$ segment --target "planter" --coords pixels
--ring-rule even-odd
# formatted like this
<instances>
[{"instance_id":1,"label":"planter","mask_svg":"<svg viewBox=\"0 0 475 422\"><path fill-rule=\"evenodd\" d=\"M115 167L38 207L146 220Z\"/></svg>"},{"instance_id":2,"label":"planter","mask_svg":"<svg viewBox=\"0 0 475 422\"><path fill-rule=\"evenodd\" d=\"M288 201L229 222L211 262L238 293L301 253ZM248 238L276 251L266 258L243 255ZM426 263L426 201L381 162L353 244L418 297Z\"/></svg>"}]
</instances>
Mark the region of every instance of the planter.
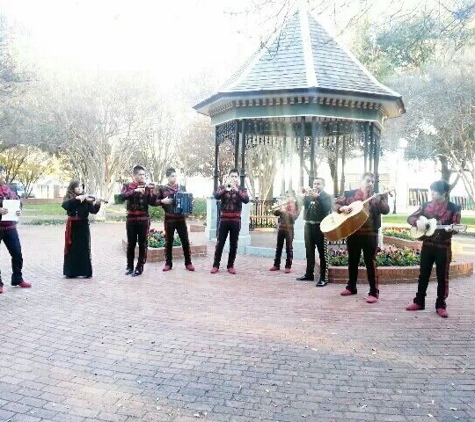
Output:
<instances>
[{"instance_id":1,"label":"planter","mask_svg":"<svg viewBox=\"0 0 475 422\"><path fill-rule=\"evenodd\" d=\"M397 247L402 247L400 248L406 247L410 249L422 249L422 241L416 240L408 240L390 236L383 235L383 243L386 244L393 245ZM452 242L452 253L459 253L463 252L463 244L453 241Z\"/></svg>"},{"instance_id":2,"label":"planter","mask_svg":"<svg viewBox=\"0 0 475 422\"><path fill-rule=\"evenodd\" d=\"M377 270L378 280L379 284L390 284L413 283L417 283L419 274L419 266L409 266L405 267L378 267ZM452 262L450 265L450 279L464 277L470 277L473 273L473 262ZM329 282L340 284L346 284L348 280L348 271L347 267L343 267L329 266ZM365 267L359 267L358 278L359 282L366 282L367 280ZM436 272L434 266L430 279L431 281L436 280ZM319 275L320 268L317 263L315 271Z\"/></svg>"},{"instance_id":3,"label":"planter","mask_svg":"<svg viewBox=\"0 0 475 422\"><path fill-rule=\"evenodd\" d=\"M150 248L149 246L147 254L147 262L165 262L165 248ZM207 256L207 249L206 245L190 245L192 259L194 258L203 257ZM182 246L174 246L172 252L173 260L178 260L184 258ZM127 241L122 240L122 248L124 252L126 252L127 246ZM138 245L135 250L135 254L138 255Z\"/></svg>"}]
</instances>

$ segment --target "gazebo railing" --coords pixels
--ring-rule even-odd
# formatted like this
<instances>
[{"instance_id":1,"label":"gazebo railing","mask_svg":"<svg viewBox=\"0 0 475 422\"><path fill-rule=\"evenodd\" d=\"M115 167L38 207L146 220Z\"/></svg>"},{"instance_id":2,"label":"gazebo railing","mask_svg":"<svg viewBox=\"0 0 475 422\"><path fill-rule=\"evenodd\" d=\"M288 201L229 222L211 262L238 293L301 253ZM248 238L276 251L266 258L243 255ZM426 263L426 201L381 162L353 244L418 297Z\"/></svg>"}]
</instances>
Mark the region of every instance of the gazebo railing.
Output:
<instances>
[{"instance_id":1,"label":"gazebo railing","mask_svg":"<svg viewBox=\"0 0 475 422\"><path fill-rule=\"evenodd\" d=\"M277 223L278 217L273 215L273 210L271 210L272 206L277 203L277 199L275 198L269 200L263 200L255 199L251 201L252 205L252 209L250 217L250 230L253 230L257 228L277 228Z\"/></svg>"}]
</instances>

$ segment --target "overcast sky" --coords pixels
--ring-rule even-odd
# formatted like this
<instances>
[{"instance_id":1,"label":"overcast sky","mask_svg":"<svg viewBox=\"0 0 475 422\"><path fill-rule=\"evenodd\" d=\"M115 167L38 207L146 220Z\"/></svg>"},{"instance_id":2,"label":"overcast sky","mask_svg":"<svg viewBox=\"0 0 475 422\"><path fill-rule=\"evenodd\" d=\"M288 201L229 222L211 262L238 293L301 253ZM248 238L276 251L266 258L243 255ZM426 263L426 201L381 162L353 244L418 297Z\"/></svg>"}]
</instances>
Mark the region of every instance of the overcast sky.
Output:
<instances>
[{"instance_id":1,"label":"overcast sky","mask_svg":"<svg viewBox=\"0 0 475 422\"><path fill-rule=\"evenodd\" d=\"M21 34L23 52L42 62L66 61L76 67L94 70L98 68L128 70L151 70L162 80L174 80L203 69L213 68L215 73L224 79L250 55L256 46L257 39L248 39L250 21L243 16L231 16L226 12L232 11L236 1L187 0L165 1L125 0L2 0L1 10Z\"/></svg>"}]
</instances>

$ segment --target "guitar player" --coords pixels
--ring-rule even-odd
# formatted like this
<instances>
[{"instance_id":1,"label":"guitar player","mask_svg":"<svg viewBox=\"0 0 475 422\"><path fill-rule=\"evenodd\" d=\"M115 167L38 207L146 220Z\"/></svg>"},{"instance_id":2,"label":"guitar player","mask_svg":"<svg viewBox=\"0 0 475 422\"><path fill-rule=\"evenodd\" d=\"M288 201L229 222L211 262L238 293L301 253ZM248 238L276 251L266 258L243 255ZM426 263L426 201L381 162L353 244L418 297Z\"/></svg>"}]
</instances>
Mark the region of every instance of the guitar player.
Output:
<instances>
[{"instance_id":1,"label":"guitar player","mask_svg":"<svg viewBox=\"0 0 475 422\"><path fill-rule=\"evenodd\" d=\"M367 303L373 303L377 302L379 297L378 280L376 268L376 256L378 245L378 231L381 226L381 215L389 214L389 208L387 195L379 195L368 202L369 212L369 217L361 227L347 238L348 264L349 279L346 288L339 293L343 296L348 296L357 294L358 266L362 250L365 264L367 271L367 276L370 288L368 296L365 298ZM334 210L339 213L350 213L352 209L351 204L356 201L364 201L374 194L375 175L371 172L367 172L362 175L359 189L347 191L335 201Z\"/></svg>"},{"instance_id":2,"label":"guitar player","mask_svg":"<svg viewBox=\"0 0 475 422\"><path fill-rule=\"evenodd\" d=\"M444 229L435 231L434 235L423 240L420 259L420 273L418 281L418 290L413 302L406 307L406 310L411 311L423 310L425 307L425 299L432 268L435 262L438 285L437 288L437 299L435 305L436 311L438 315L444 318L448 318L448 313L446 309L446 302L449 292L449 271L451 259L451 241L453 230L450 226ZM449 184L443 180L439 180L432 183L430 186L432 201L424 203L419 209L408 217L408 223L412 226L416 226L418 229L423 230L422 224L418 217L424 216L428 218L436 218L437 224L444 225L459 224L461 217L461 207L453 203L448 200Z\"/></svg>"}]
</instances>

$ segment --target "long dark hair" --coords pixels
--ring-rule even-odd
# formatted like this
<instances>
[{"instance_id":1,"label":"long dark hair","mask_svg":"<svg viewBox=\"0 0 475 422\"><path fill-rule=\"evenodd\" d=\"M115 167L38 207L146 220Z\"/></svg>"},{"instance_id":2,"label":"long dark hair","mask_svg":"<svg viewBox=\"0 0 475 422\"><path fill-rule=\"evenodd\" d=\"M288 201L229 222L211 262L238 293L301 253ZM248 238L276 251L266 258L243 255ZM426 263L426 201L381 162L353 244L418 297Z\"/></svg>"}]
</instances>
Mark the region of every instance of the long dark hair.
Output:
<instances>
[{"instance_id":1,"label":"long dark hair","mask_svg":"<svg viewBox=\"0 0 475 422\"><path fill-rule=\"evenodd\" d=\"M63 201L69 200L75 198L77 195L74 191L76 187L82 186L84 190L84 184L83 184L78 180L73 180L69 183L65 196L63 197Z\"/></svg>"}]
</instances>

